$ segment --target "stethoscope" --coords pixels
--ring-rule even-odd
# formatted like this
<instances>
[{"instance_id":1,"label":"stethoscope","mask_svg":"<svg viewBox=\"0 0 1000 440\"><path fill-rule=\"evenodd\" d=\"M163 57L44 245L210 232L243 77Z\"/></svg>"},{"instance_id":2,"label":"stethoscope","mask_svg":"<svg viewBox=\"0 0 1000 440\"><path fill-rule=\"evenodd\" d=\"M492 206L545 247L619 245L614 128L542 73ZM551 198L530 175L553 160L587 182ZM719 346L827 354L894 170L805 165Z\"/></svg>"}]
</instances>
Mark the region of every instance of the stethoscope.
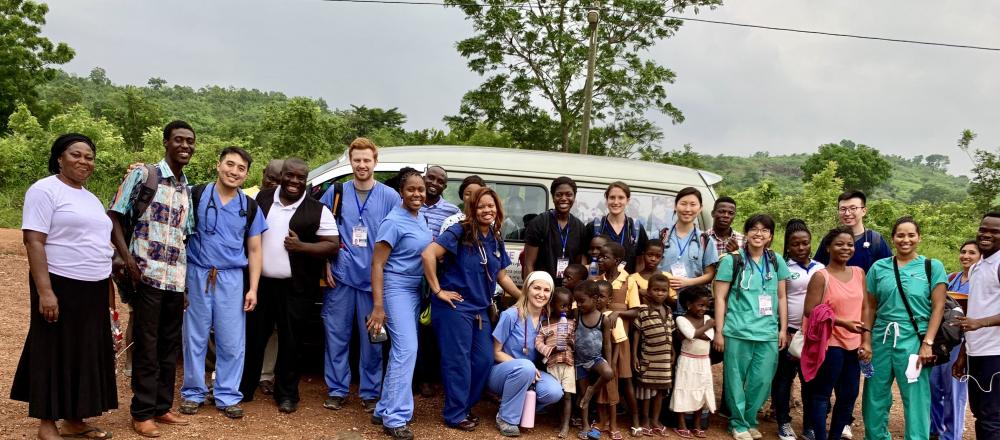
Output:
<instances>
[{"instance_id":1,"label":"stethoscope","mask_svg":"<svg viewBox=\"0 0 1000 440\"><path fill-rule=\"evenodd\" d=\"M675 226L671 226L666 242L664 245L665 249L670 249L674 238L680 247L678 259L682 258L685 254L687 250L694 241L698 231L696 227L692 229L691 233L689 234L687 243L681 247L680 240L675 233ZM693 252L691 256L691 260L696 260L700 257L697 253Z\"/></svg>"},{"instance_id":2,"label":"stethoscope","mask_svg":"<svg viewBox=\"0 0 1000 440\"><path fill-rule=\"evenodd\" d=\"M483 266L485 272L489 282L493 283L493 279L488 267L488 256L486 251L481 241L478 246L478 250L480 255L480 262ZM498 260L500 257L500 253L499 248L494 250L493 254Z\"/></svg>"},{"instance_id":3,"label":"stethoscope","mask_svg":"<svg viewBox=\"0 0 1000 440\"><path fill-rule=\"evenodd\" d=\"M207 205L205 213L206 219L206 228L205 232L208 234L216 234L216 230L218 221L218 208L215 199L215 193L214 191L215 185L214 183L209 186L209 201ZM241 191L237 190L237 198L239 198L240 207L239 216L244 218L248 215L245 209L243 195ZM214 210L214 216L215 222L209 230L208 224L209 214L210 210Z\"/></svg>"},{"instance_id":4,"label":"stethoscope","mask_svg":"<svg viewBox=\"0 0 1000 440\"><path fill-rule=\"evenodd\" d=\"M745 252L746 258L752 268L749 277L742 278L739 286L741 290L746 291L750 289L752 277L754 272L760 272L762 287L768 281L772 280L774 277L769 265L769 259L767 254L769 251L765 249L764 253L761 258L763 259L764 263L763 267L759 266L750 256L749 252Z\"/></svg>"},{"instance_id":5,"label":"stethoscope","mask_svg":"<svg viewBox=\"0 0 1000 440\"><path fill-rule=\"evenodd\" d=\"M629 225L629 217L626 216L625 222L618 240L620 245L624 246L626 231L630 230ZM607 220L607 216L601 217L601 233L607 232L608 227L611 224L605 220ZM616 234L612 226L609 235L607 236L612 237Z\"/></svg>"},{"instance_id":6,"label":"stethoscope","mask_svg":"<svg viewBox=\"0 0 1000 440\"><path fill-rule=\"evenodd\" d=\"M524 322L524 341L522 351L523 355L528 355L528 313L525 313ZM540 330L541 326L542 319L542 315L540 315L535 330L536 336ZM546 318L547 320L547 313Z\"/></svg>"},{"instance_id":7,"label":"stethoscope","mask_svg":"<svg viewBox=\"0 0 1000 440\"><path fill-rule=\"evenodd\" d=\"M869 249L871 245L870 239L869 237L870 233L870 229L865 229L864 233L863 233L865 241L864 241L862 245L864 249Z\"/></svg>"}]
</instances>

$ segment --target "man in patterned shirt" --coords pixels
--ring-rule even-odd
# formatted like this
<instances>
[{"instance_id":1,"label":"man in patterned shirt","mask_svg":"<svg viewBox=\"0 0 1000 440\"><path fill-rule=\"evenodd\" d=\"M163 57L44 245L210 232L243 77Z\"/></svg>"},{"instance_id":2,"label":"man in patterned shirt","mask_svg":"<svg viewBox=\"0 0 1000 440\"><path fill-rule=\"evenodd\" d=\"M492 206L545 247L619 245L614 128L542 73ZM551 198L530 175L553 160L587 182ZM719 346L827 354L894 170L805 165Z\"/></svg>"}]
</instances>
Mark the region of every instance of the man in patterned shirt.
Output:
<instances>
[{"instance_id":1,"label":"man in patterned shirt","mask_svg":"<svg viewBox=\"0 0 1000 440\"><path fill-rule=\"evenodd\" d=\"M720 257L729 252L733 252L739 249L743 244L745 239L744 235L736 231L731 227L736 215L736 203L730 196L722 196L716 200L711 214L713 218L713 227L706 233L708 237L715 239L718 254Z\"/></svg>"},{"instance_id":2,"label":"man in patterned shirt","mask_svg":"<svg viewBox=\"0 0 1000 440\"><path fill-rule=\"evenodd\" d=\"M172 121L163 130L164 158L155 167L159 177L155 193L144 211L133 213L136 197L146 182L150 169L144 166L135 168L127 175L112 201L108 212L113 224L112 242L136 288L131 303L133 310L134 333L131 412L133 429L142 436L155 437L160 435L156 422L174 425L186 425L189 421L170 411L174 396L176 361L180 353L187 257L185 240L193 225L188 184L183 170L195 152L195 132L185 121ZM127 245L122 226L131 215L136 219L132 240Z\"/></svg>"}]
</instances>

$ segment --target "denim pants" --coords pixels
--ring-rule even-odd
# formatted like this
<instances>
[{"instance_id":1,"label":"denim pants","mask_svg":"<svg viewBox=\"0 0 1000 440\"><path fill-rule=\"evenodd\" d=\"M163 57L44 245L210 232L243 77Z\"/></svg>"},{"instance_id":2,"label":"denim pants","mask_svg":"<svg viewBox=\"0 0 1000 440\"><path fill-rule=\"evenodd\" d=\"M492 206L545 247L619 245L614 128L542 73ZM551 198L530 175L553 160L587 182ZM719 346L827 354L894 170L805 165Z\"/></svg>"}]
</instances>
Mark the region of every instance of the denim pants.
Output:
<instances>
[{"instance_id":1,"label":"denim pants","mask_svg":"<svg viewBox=\"0 0 1000 440\"><path fill-rule=\"evenodd\" d=\"M860 377L860 367L858 359L857 350L848 350L838 347L830 346L827 351L826 356L815 378L807 384L807 396L808 400L804 402L809 423L814 432L816 440L826 440L829 431L835 438L839 438L843 428L851 423L854 407L859 393ZM830 430L827 431L826 419L831 397L836 392L836 402L833 408L831 419Z\"/></svg>"}]
</instances>

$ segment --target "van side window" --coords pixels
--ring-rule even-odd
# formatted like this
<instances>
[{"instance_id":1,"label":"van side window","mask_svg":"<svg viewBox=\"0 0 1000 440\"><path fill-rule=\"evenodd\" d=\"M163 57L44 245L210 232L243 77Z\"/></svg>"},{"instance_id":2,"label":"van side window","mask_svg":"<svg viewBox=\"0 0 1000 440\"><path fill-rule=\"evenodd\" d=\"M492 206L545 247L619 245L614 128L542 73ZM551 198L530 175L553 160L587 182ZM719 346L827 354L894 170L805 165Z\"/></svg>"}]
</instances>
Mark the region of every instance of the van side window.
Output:
<instances>
[{"instance_id":1,"label":"van side window","mask_svg":"<svg viewBox=\"0 0 1000 440\"><path fill-rule=\"evenodd\" d=\"M673 195L665 194L655 194L633 191L626 212L628 216L638 220L642 223L649 237L656 237L659 230L674 224L674 200ZM586 223L592 222L596 218L604 216L607 212L603 189L587 188L579 188L572 213Z\"/></svg>"},{"instance_id":2,"label":"van side window","mask_svg":"<svg viewBox=\"0 0 1000 440\"><path fill-rule=\"evenodd\" d=\"M500 197L505 219L503 223L501 232L506 240L518 242L523 241L527 223L536 216L549 208L548 189L540 185L535 184L501 183L486 182L488 186L494 189ZM458 189L463 179L451 178L446 189L443 194L443 198L464 209Z\"/></svg>"}]
</instances>

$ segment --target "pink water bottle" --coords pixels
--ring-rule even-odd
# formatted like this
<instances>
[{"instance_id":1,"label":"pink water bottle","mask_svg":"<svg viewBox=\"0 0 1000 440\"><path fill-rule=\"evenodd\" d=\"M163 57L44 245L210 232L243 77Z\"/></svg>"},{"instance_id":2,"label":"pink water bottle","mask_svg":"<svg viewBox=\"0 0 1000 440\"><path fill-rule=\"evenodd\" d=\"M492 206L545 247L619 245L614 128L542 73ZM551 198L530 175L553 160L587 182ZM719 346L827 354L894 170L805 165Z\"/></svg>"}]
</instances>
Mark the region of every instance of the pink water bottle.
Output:
<instances>
[{"instance_id":1,"label":"pink water bottle","mask_svg":"<svg viewBox=\"0 0 1000 440\"><path fill-rule=\"evenodd\" d=\"M526 392L521 419L520 426L524 428L533 428L535 419L536 397L535 385L531 384Z\"/></svg>"}]
</instances>

